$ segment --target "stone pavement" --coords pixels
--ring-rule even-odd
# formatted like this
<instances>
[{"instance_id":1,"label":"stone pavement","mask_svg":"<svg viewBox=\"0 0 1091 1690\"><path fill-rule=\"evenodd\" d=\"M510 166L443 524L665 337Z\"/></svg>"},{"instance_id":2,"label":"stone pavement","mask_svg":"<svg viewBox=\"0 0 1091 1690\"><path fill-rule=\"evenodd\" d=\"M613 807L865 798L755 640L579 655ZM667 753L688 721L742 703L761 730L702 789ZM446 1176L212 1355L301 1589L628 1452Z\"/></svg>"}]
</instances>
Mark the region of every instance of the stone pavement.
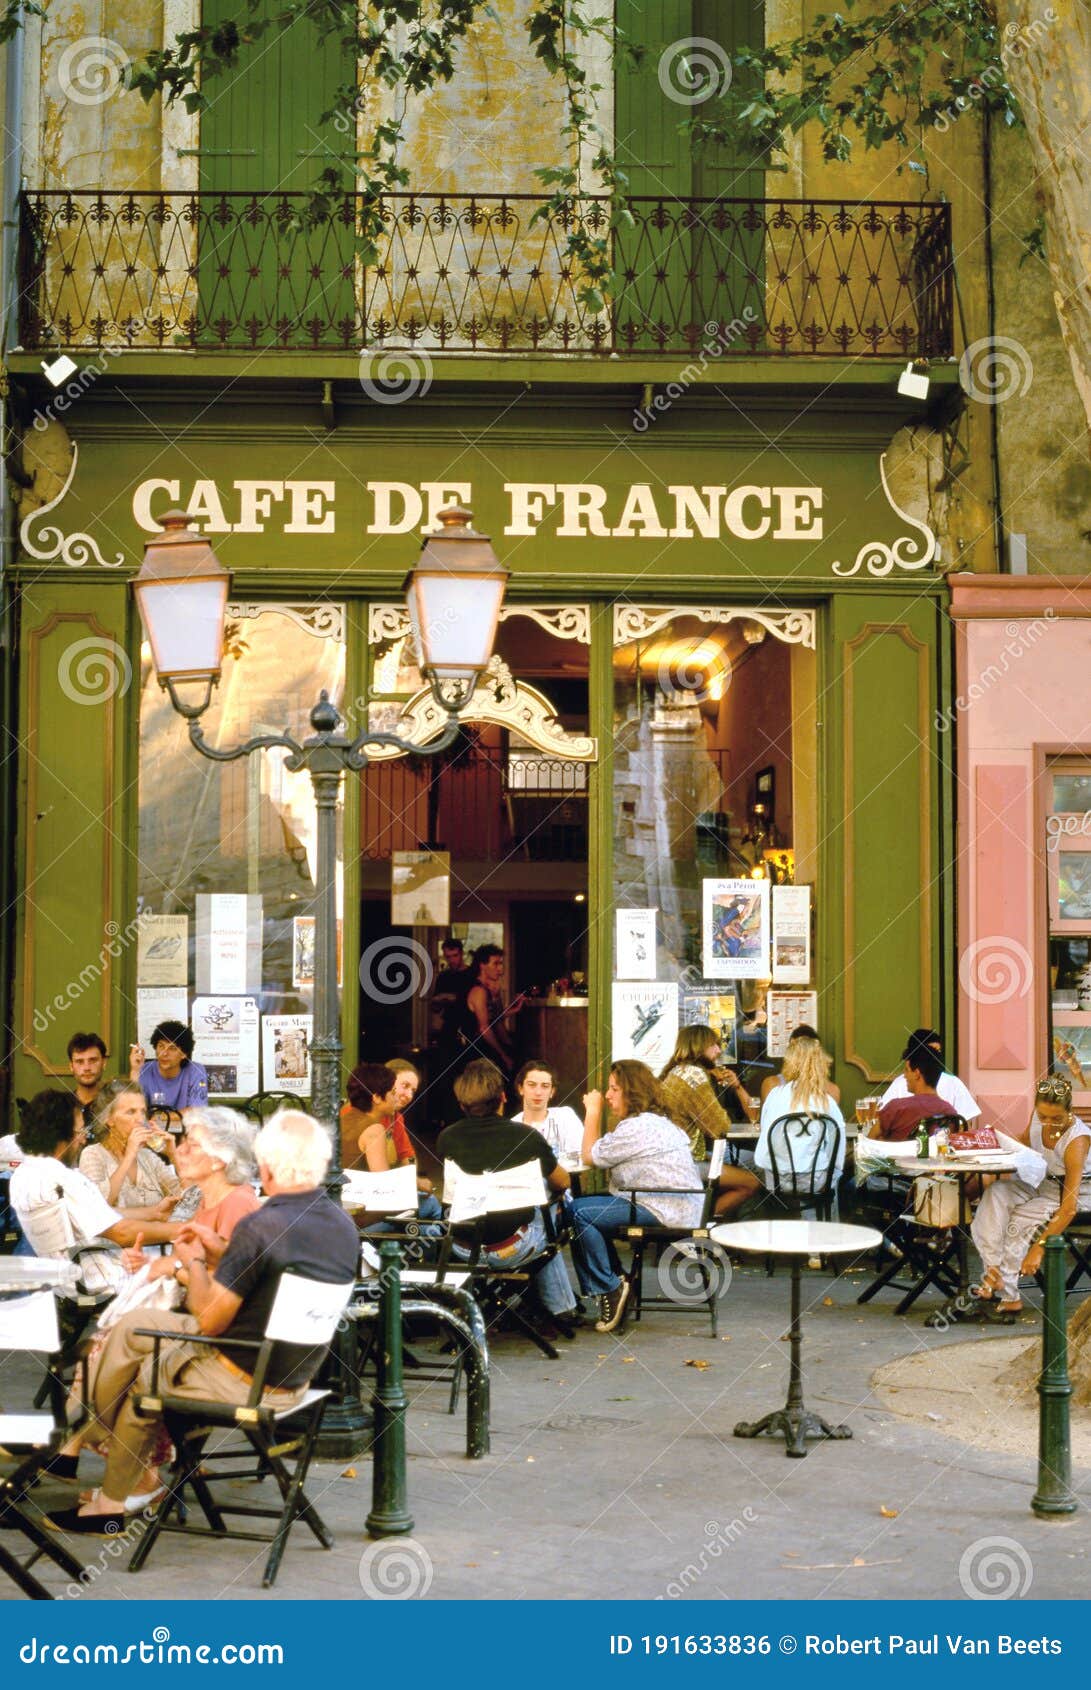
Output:
<instances>
[{"instance_id":1,"label":"stone pavement","mask_svg":"<svg viewBox=\"0 0 1091 1690\"><path fill-rule=\"evenodd\" d=\"M144 1572L130 1576L123 1556L100 1540L80 1540L80 1556L97 1571L84 1599L360 1598L377 1592L447 1598L959 1598L996 1574L1033 1598L1074 1598L1085 1593L1086 1512L1062 1523L1040 1523L1029 1510L1036 1460L984 1453L972 1447L973 1419L958 1408L933 1430L905 1422L878 1404L869 1387L875 1368L916 1348L964 1343L978 1328L927 1332L921 1306L904 1319L892 1315L892 1294L862 1308L854 1303L862 1278L805 1272L804 1365L807 1403L827 1418L851 1423L854 1440L813 1446L807 1460L787 1460L782 1442L734 1440L732 1426L781 1405L786 1391L788 1273L738 1268L721 1306L721 1339L713 1340L701 1312L652 1312L617 1338L586 1331L552 1364L521 1339L504 1335L493 1346L492 1454L480 1463L464 1459L464 1412L448 1418L444 1385L411 1387L409 1485L414 1537L370 1547L362 1527L370 1502L370 1459L356 1460L354 1479L323 1463L314 1469L309 1489L338 1540L332 1553L322 1551L302 1526L294 1529L274 1592L260 1590L261 1552L248 1545L163 1537ZM71 1501L72 1487L41 1486L38 1502ZM1091 1471L1075 1474L1084 1507L1091 1506ZM972 1418L1002 1411L1002 1405L980 1402ZM50 1569L44 1580L61 1595L66 1582ZM93 1481L98 1459L87 1455L82 1468Z\"/></svg>"}]
</instances>

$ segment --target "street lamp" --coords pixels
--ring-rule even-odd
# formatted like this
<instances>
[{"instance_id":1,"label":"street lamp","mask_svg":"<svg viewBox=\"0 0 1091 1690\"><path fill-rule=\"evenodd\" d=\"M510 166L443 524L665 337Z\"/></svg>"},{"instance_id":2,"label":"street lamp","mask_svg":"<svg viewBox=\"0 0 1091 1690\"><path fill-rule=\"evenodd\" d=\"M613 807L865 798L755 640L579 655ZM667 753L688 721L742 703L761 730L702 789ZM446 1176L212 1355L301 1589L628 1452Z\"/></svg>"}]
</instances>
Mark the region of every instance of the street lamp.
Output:
<instances>
[{"instance_id":1,"label":"street lamp","mask_svg":"<svg viewBox=\"0 0 1091 1690\"><path fill-rule=\"evenodd\" d=\"M171 510L162 519L163 531L147 541L143 566L132 584L160 685L168 692L173 708L188 721L190 741L201 756L227 763L273 747L287 750L286 768L310 773L316 802L315 947L312 1059L312 1112L329 1128L333 1149L326 1189L339 1202L342 1180L339 1120L342 1054L336 963L336 816L345 770L361 770L377 748L430 757L446 749L458 734L459 718L491 656L509 571L498 562L487 536L474 532L471 511L455 506L439 512L440 530L425 536L419 561L406 578L405 591L421 669L446 719L438 735L424 745L411 744L393 733L365 729L353 739L343 732L339 712L324 690L309 715L314 734L300 742L287 733L257 736L228 749L208 745L201 723L221 671L230 573L220 564L207 540L189 527L186 512ZM363 1425L355 1392L342 1394L341 1408Z\"/></svg>"}]
</instances>

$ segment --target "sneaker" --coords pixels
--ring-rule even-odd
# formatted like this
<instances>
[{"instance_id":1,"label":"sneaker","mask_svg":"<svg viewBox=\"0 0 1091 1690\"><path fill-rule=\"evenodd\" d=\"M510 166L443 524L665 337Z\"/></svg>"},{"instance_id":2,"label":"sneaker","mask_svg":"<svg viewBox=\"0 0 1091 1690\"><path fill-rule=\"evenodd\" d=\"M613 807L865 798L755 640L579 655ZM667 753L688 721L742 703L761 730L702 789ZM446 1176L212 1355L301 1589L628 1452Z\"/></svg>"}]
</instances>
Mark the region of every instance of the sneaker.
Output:
<instances>
[{"instance_id":1,"label":"sneaker","mask_svg":"<svg viewBox=\"0 0 1091 1690\"><path fill-rule=\"evenodd\" d=\"M600 1297L601 1316L594 1326L597 1332L610 1332L616 1330L621 1324L631 1289L627 1280L622 1279L616 1289Z\"/></svg>"}]
</instances>

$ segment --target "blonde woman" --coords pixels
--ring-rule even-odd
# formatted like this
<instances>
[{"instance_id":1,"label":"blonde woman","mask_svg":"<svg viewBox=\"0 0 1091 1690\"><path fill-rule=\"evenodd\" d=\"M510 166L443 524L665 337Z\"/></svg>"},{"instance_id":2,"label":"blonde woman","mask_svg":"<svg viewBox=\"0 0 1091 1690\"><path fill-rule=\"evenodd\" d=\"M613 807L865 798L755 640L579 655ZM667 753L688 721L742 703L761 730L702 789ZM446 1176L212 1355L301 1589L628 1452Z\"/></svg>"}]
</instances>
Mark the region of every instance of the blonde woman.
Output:
<instances>
[{"instance_id":1,"label":"blonde woman","mask_svg":"<svg viewBox=\"0 0 1091 1690\"><path fill-rule=\"evenodd\" d=\"M173 1146L161 1129L148 1126L146 1100L141 1086L133 1081L113 1080L102 1088L93 1105L92 1132L96 1140L82 1151L78 1165L81 1172L94 1183L106 1201L130 1219L165 1220L182 1189L173 1164ZM148 1144L160 1145L171 1160L168 1164Z\"/></svg>"},{"instance_id":2,"label":"blonde woman","mask_svg":"<svg viewBox=\"0 0 1091 1690\"><path fill-rule=\"evenodd\" d=\"M792 1038L784 1061L780 1083L767 1093L762 1106L759 1137L754 1159L766 1185L772 1190L772 1158L769 1147L770 1131L776 1121L791 1114L823 1115L831 1118L840 1131L833 1179L841 1174L845 1152L845 1122L829 1078L833 1061L816 1036ZM811 1134L811 1157L807 1160L807 1143L801 1132L798 1149L793 1146L796 1175L806 1174L809 1183L813 1165L815 1182L828 1170L831 1148L828 1139L820 1149L819 1137Z\"/></svg>"},{"instance_id":3,"label":"blonde woman","mask_svg":"<svg viewBox=\"0 0 1091 1690\"><path fill-rule=\"evenodd\" d=\"M710 1025L696 1024L680 1028L672 1057L660 1075L660 1092L664 1114L688 1136L690 1151L696 1163L708 1161L710 1143L731 1131L732 1121L716 1097L712 1082L713 1077L731 1086L745 1109L750 1103L749 1095L732 1069L722 1070L716 1066L723 1051ZM746 1166L727 1165L720 1174L715 1213L718 1219L726 1218L762 1188L760 1179Z\"/></svg>"}]
</instances>

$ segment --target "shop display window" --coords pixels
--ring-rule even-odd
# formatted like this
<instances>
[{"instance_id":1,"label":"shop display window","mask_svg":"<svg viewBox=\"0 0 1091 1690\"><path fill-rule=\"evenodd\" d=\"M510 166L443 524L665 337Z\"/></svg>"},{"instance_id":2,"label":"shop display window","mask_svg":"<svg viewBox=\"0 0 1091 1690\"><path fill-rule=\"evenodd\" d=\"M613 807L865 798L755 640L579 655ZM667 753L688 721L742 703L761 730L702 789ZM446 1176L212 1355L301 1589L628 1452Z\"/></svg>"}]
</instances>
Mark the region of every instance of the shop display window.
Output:
<instances>
[{"instance_id":1,"label":"shop display window","mask_svg":"<svg viewBox=\"0 0 1091 1690\"><path fill-rule=\"evenodd\" d=\"M1081 1103L1091 1103L1091 763L1065 760L1051 765L1047 773L1049 807L1046 822L1046 854L1049 895L1049 1001L1052 1069L1069 1077Z\"/></svg>"},{"instance_id":2,"label":"shop display window","mask_svg":"<svg viewBox=\"0 0 1091 1690\"><path fill-rule=\"evenodd\" d=\"M199 1049L223 1059L209 1062L213 1095L236 1096L256 1091L253 1046L233 1061L230 1029L237 1028L241 1003L249 998L263 1016L307 1016L312 1011L316 818L310 776L286 768L287 751L272 748L222 765L202 757L189 743L187 725L156 684L149 652L141 663L138 912L147 923L137 962L137 998L131 1035L146 1043L154 1022L166 1017L193 1021L195 999L212 1023L194 1027ZM324 688L338 704L344 691L345 657L342 607L331 604L257 604L229 606L225 660L221 679L202 724L209 745L226 748L262 734L288 732L299 741L310 735L309 713ZM278 1040L287 1050L294 1028L284 1024ZM276 1084L274 1075L263 1070L262 1085Z\"/></svg>"}]
</instances>

